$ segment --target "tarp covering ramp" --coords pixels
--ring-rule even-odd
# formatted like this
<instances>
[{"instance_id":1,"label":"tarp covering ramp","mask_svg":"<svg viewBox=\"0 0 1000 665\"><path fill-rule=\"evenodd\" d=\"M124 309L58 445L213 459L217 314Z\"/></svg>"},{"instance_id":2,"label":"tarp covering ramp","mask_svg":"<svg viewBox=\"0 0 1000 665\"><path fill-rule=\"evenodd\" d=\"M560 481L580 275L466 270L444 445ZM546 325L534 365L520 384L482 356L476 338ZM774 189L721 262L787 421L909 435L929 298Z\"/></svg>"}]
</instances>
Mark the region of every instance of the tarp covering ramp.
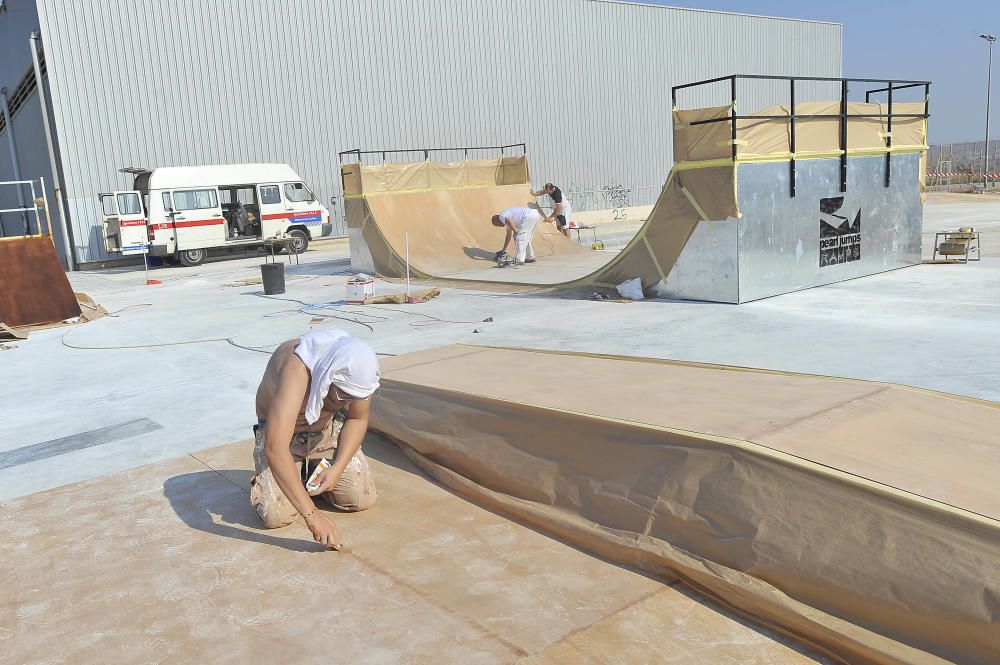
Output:
<instances>
[{"instance_id":1,"label":"tarp covering ramp","mask_svg":"<svg viewBox=\"0 0 1000 665\"><path fill-rule=\"evenodd\" d=\"M504 232L489 225L490 217L506 207L537 205L531 195L528 163L525 156L443 163L428 161L366 165L356 163L342 165L347 225L360 230L376 272L386 277L404 277L408 238L411 276L564 287L612 287L637 276L648 291L668 276L699 221L722 221L739 219L737 166L746 163L787 160L829 159L841 156L839 117L806 118L795 121L795 153L790 152L792 125L787 107L775 106L756 113L763 117L738 119L735 160L729 106L698 109L674 111L674 165L647 220L626 247L618 254L589 251L562 236L551 224L541 224L533 241L540 260L530 268L512 272L492 266L494 252L501 246ZM886 113L884 105L852 102L848 105L847 156L926 152L926 119L902 116L894 121L890 132L884 118L859 117ZM797 105L796 114L837 116L840 102L807 102ZM896 103L893 113L913 115L923 112L923 104ZM788 191L760 192L776 201L787 200Z\"/></svg>"},{"instance_id":2,"label":"tarp covering ramp","mask_svg":"<svg viewBox=\"0 0 1000 665\"><path fill-rule=\"evenodd\" d=\"M676 578L753 621L788 634L846 663L1000 663L1000 488L994 475L1000 466L1000 405L890 384L682 362L453 345L384 360L384 383L373 408L372 428L396 441L424 471L459 494L607 559L666 578Z\"/></svg>"}]
</instances>

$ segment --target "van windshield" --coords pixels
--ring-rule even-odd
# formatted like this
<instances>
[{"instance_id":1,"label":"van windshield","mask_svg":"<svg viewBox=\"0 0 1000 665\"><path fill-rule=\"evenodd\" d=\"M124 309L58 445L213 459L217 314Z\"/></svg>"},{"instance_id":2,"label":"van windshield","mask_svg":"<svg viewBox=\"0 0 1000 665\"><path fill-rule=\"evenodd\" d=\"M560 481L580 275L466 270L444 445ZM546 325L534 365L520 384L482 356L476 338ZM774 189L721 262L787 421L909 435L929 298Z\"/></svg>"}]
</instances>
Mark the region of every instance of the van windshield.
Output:
<instances>
[{"instance_id":1,"label":"van windshield","mask_svg":"<svg viewBox=\"0 0 1000 665\"><path fill-rule=\"evenodd\" d=\"M303 202L314 201L315 199L314 195L307 189L303 183L288 183L284 185L285 195L288 200L292 202Z\"/></svg>"},{"instance_id":2,"label":"van windshield","mask_svg":"<svg viewBox=\"0 0 1000 665\"><path fill-rule=\"evenodd\" d=\"M214 208L218 206L218 201L217 194L215 189L200 189L196 190L174 191L173 196L174 208L181 211Z\"/></svg>"}]
</instances>

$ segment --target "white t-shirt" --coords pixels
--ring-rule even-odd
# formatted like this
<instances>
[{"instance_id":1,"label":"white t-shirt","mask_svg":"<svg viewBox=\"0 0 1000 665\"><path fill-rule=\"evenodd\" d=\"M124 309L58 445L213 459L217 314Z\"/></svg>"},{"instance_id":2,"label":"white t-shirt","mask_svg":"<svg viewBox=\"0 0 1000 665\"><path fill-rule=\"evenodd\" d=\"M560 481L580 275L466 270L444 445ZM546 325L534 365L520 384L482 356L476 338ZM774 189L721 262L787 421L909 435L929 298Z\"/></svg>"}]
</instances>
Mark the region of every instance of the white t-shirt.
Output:
<instances>
[{"instance_id":1,"label":"white t-shirt","mask_svg":"<svg viewBox=\"0 0 1000 665\"><path fill-rule=\"evenodd\" d=\"M504 210L499 213L499 217L504 221L509 220L516 229L520 230L526 220L537 215L536 211L527 207L513 207Z\"/></svg>"}]
</instances>

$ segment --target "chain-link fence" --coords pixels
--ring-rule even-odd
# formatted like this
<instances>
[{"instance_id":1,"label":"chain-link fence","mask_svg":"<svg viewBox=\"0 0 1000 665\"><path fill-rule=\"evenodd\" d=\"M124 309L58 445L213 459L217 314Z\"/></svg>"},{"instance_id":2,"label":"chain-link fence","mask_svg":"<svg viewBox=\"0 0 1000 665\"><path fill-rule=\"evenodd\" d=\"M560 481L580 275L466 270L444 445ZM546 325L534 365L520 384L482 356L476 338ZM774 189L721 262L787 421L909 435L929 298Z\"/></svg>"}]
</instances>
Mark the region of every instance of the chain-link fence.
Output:
<instances>
[{"instance_id":1,"label":"chain-link fence","mask_svg":"<svg viewBox=\"0 0 1000 665\"><path fill-rule=\"evenodd\" d=\"M624 220L624 209L635 206L651 205L655 203L662 189L662 185L646 186L636 186L616 184L609 184L599 187L571 184L563 189L574 211L578 212L602 210L611 210L613 220L616 214L620 214Z\"/></svg>"},{"instance_id":2,"label":"chain-link fence","mask_svg":"<svg viewBox=\"0 0 1000 665\"><path fill-rule=\"evenodd\" d=\"M987 149L986 141L974 141L934 145L930 146L927 155L927 188L932 191L970 191L983 188L985 183L989 189L1000 188L1000 140L991 140ZM984 152L986 157L984 178Z\"/></svg>"}]
</instances>

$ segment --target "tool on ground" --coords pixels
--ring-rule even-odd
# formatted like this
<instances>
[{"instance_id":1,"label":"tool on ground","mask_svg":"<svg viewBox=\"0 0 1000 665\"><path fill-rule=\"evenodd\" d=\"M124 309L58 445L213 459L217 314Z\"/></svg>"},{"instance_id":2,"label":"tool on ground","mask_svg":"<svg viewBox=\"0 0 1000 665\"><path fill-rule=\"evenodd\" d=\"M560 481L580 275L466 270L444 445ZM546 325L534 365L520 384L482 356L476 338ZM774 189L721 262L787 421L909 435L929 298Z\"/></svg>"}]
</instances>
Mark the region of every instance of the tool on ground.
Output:
<instances>
[{"instance_id":1,"label":"tool on ground","mask_svg":"<svg viewBox=\"0 0 1000 665\"><path fill-rule=\"evenodd\" d=\"M497 252L495 256L497 267L501 268L505 268L513 266L515 258L506 252L502 250Z\"/></svg>"},{"instance_id":2,"label":"tool on ground","mask_svg":"<svg viewBox=\"0 0 1000 665\"><path fill-rule=\"evenodd\" d=\"M359 273L350 279L347 283L346 287L347 291L346 296L346 301L350 304L365 304L366 301L374 296L374 277L363 273Z\"/></svg>"}]
</instances>

